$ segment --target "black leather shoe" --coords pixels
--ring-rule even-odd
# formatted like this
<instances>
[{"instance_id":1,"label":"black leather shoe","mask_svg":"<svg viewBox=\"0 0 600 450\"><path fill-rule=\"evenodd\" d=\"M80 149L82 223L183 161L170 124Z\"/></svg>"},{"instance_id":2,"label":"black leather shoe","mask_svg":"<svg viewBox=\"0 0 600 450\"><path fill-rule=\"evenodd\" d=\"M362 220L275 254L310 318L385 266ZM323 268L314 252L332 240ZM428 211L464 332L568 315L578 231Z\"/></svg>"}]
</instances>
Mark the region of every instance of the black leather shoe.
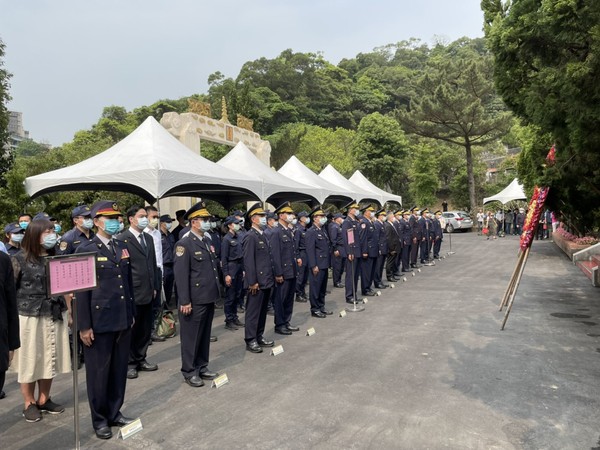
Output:
<instances>
[{"instance_id":1,"label":"black leather shoe","mask_svg":"<svg viewBox=\"0 0 600 450\"><path fill-rule=\"evenodd\" d=\"M381 289L385 289L389 287L387 284L382 283L378 285L376 285L376 288Z\"/></svg>"},{"instance_id":2,"label":"black leather shoe","mask_svg":"<svg viewBox=\"0 0 600 450\"><path fill-rule=\"evenodd\" d=\"M377 294L374 291L370 290L369 291L363 292L362 295L365 296L374 296Z\"/></svg>"},{"instance_id":3,"label":"black leather shoe","mask_svg":"<svg viewBox=\"0 0 600 450\"><path fill-rule=\"evenodd\" d=\"M290 331L295 332L300 330L300 328L295 326L290 326L292 325L288 324L285 327L286 329Z\"/></svg>"},{"instance_id":4,"label":"black leather shoe","mask_svg":"<svg viewBox=\"0 0 600 450\"><path fill-rule=\"evenodd\" d=\"M94 430L96 435L99 439L104 439L104 440L112 438L113 435L111 429L107 426Z\"/></svg>"},{"instance_id":5,"label":"black leather shoe","mask_svg":"<svg viewBox=\"0 0 600 450\"><path fill-rule=\"evenodd\" d=\"M327 310L321 310L320 312L326 315L332 315L333 313L333 311Z\"/></svg>"},{"instance_id":6,"label":"black leather shoe","mask_svg":"<svg viewBox=\"0 0 600 450\"><path fill-rule=\"evenodd\" d=\"M133 422L134 422L135 419L126 417L121 415L121 416L114 421L109 423L110 426L116 426L120 427L125 426Z\"/></svg>"},{"instance_id":7,"label":"black leather shoe","mask_svg":"<svg viewBox=\"0 0 600 450\"><path fill-rule=\"evenodd\" d=\"M285 327L276 327L274 331L275 331L275 333L283 335L290 335L293 333Z\"/></svg>"},{"instance_id":8,"label":"black leather shoe","mask_svg":"<svg viewBox=\"0 0 600 450\"><path fill-rule=\"evenodd\" d=\"M199 387L204 386L204 382L201 377L197 375L194 375L191 377L184 378L185 382L192 387Z\"/></svg>"},{"instance_id":9,"label":"black leather shoe","mask_svg":"<svg viewBox=\"0 0 600 450\"><path fill-rule=\"evenodd\" d=\"M166 338L162 336L157 335L156 333L152 333L151 336L151 341L156 342L162 342L166 341Z\"/></svg>"},{"instance_id":10,"label":"black leather shoe","mask_svg":"<svg viewBox=\"0 0 600 450\"><path fill-rule=\"evenodd\" d=\"M138 373L137 369L133 368L129 368L127 372L127 378L129 379L133 379L138 378Z\"/></svg>"},{"instance_id":11,"label":"black leather shoe","mask_svg":"<svg viewBox=\"0 0 600 450\"><path fill-rule=\"evenodd\" d=\"M253 341L251 342L246 344L246 350L251 352L254 353L261 353L264 351L263 350L259 345L257 341Z\"/></svg>"},{"instance_id":12,"label":"black leather shoe","mask_svg":"<svg viewBox=\"0 0 600 450\"><path fill-rule=\"evenodd\" d=\"M138 365L137 371L154 371L158 370L158 365L156 364L151 364L146 361L143 362Z\"/></svg>"},{"instance_id":13,"label":"black leather shoe","mask_svg":"<svg viewBox=\"0 0 600 450\"><path fill-rule=\"evenodd\" d=\"M300 296L296 296L295 302L296 300L296 302L305 303L307 302L307 298L305 297Z\"/></svg>"},{"instance_id":14,"label":"black leather shoe","mask_svg":"<svg viewBox=\"0 0 600 450\"><path fill-rule=\"evenodd\" d=\"M0 399L4 399L6 396L5 392L4 391L0 391Z\"/></svg>"},{"instance_id":15,"label":"black leather shoe","mask_svg":"<svg viewBox=\"0 0 600 450\"><path fill-rule=\"evenodd\" d=\"M235 331L239 329L235 324L233 321L229 321L231 322L226 322L225 327L228 330Z\"/></svg>"},{"instance_id":16,"label":"black leather shoe","mask_svg":"<svg viewBox=\"0 0 600 450\"><path fill-rule=\"evenodd\" d=\"M239 320L239 318L236 318L233 322L236 326L240 327L244 327L245 325L244 323Z\"/></svg>"},{"instance_id":17,"label":"black leather shoe","mask_svg":"<svg viewBox=\"0 0 600 450\"><path fill-rule=\"evenodd\" d=\"M215 336L210 336L210 342L217 342L218 340L219 339Z\"/></svg>"},{"instance_id":18,"label":"black leather shoe","mask_svg":"<svg viewBox=\"0 0 600 450\"><path fill-rule=\"evenodd\" d=\"M267 340L263 337L262 337L258 339L258 345L265 347L273 347L274 345L274 341L270 340Z\"/></svg>"},{"instance_id":19,"label":"black leather shoe","mask_svg":"<svg viewBox=\"0 0 600 450\"><path fill-rule=\"evenodd\" d=\"M354 301L352 300L346 300L346 303L350 304L354 304ZM358 299L357 298L356 304L361 304L363 303L362 300Z\"/></svg>"},{"instance_id":20,"label":"black leather shoe","mask_svg":"<svg viewBox=\"0 0 600 450\"><path fill-rule=\"evenodd\" d=\"M336 288L344 288L345 286L343 284L339 283L335 283L334 286Z\"/></svg>"},{"instance_id":21,"label":"black leather shoe","mask_svg":"<svg viewBox=\"0 0 600 450\"><path fill-rule=\"evenodd\" d=\"M402 272L407 273L413 272L413 270L411 269L403 269Z\"/></svg>"},{"instance_id":22,"label":"black leather shoe","mask_svg":"<svg viewBox=\"0 0 600 450\"><path fill-rule=\"evenodd\" d=\"M311 316L319 318L326 318L326 316L323 312L319 311L314 311L316 312L311 312Z\"/></svg>"},{"instance_id":23,"label":"black leather shoe","mask_svg":"<svg viewBox=\"0 0 600 450\"><path fill-rule=\"evenodd\" d=\"M200 376L202 379L211 380L219 376L219 373L211 371L207 369L204 369L206 370L200 372Z\"/></svg>"}]
</instances>

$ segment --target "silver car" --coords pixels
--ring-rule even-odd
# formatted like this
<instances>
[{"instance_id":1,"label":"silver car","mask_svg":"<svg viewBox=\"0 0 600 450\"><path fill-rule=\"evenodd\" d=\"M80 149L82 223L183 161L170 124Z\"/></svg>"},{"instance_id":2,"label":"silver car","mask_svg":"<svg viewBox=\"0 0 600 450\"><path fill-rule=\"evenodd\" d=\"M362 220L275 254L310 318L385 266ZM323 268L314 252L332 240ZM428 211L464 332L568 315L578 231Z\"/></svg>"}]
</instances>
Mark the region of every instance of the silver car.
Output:
<instances>
[{"instance_id":1,"label":"silver car","mask_svg":"<svg viewBox=\"0 0 600 450\"><path fill-rule=\"evenodd\" d=\"M466 231L470 230L473 226L473 222L467 212L463 211L449 211L447 212L443 212L442 214L445 221L445 227L444 231L448 233L452 233L456 230Z\"/></svg>"}]
</instances>

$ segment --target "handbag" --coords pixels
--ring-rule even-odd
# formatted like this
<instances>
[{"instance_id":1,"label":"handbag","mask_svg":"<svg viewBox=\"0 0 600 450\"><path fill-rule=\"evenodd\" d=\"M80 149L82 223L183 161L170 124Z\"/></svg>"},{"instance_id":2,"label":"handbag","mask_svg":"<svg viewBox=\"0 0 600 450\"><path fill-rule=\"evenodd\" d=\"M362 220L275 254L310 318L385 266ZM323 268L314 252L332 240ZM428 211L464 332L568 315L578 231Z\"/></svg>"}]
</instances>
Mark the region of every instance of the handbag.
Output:
<instances>
[{"instance_id":1,"label":"handbag","mask_svg":"<svg viewBox=\"0 0 600 450\"><path fill-rule=\"evenodd\" d=\"M486 227L482 229L482 233L485 235L488 235L489 233L489 229Z\"/></svg>"},{"instance_id":2,"label":"handbag","mask_svg":"<svg viewBox=\"0 0 600 450\"><path fill-rule=\"evenodd\" d=\"M162 337L169 338L174 337L176 333L176 325L174 316L172 312L168 310L163 313L161 319L159 323L156 331L157 335Z\"/></svg>"}]
</instances>

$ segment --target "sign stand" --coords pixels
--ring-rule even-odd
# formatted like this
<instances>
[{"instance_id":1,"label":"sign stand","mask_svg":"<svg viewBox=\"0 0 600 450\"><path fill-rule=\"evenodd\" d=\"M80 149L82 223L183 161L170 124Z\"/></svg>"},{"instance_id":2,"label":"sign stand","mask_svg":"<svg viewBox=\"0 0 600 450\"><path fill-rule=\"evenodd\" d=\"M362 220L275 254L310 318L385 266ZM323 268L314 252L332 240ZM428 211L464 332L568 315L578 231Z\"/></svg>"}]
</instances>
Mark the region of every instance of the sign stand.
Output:
<instances>
[{"instance_id":1,"label":"sign stand","mask_svg":"<svg viewBox=\"0 0 600 450\"><path fill-rule=\"evenodd\" d=\"M447 253L448 255L452 255L456 253L453 251L452 250L452 233L449 232L448 234L449 238L449 249L450 249Z\"/></svg>"},{"instance_id":2,"label":"sign stand","mask_svg":"<svg viewBox=\"0 0 600 450\"><path fill-rule=\"evenodd\" d=\"M73 294L71 305L73 320L72 329L74 358L78 358L78 333L77 324L78 318L76 292L91 290L97 288L96 265L96 252L49 257L45 258L47 279L47 290L48 296L54 296L68 294ZM72 359L74 409L75 449L80 449L79 404L78 385L78 370L76 360Z\"/></svg>"},{"instance_id":3,"label":"sign stand","mask_svg":"<svg viewBox=\"0 0 600 450\"><path fill-rule=\"evenodd\" d=\"M355 268L356 256L352 255L353 257L351 264L352 287L353 297L353 303L352 307L346 307L345 310L349 312L360 312L365 310L364 306L357 306L356 284L355 281ZM347 229L347 238L349 246L353 249L355 246L355 242L354 229Z\"/></svg>"}]
</instances>

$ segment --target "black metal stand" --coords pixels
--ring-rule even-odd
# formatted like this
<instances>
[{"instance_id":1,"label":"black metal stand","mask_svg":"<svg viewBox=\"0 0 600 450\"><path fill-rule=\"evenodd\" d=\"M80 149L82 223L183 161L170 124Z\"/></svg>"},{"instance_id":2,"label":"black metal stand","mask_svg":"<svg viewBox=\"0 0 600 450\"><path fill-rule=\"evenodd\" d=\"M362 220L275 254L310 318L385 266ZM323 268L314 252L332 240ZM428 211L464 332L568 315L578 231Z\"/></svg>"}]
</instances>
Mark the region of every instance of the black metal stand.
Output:
<instances>
[{"instance_id":1,"label":"black metal stand","mask_svg":"<svg viewBox=\"0 0 600 450\"><path fill-rule=\"evenodd\" d=\"M352 287L353 291L353 303L352 307L346 307L345 310L349 312L360 312L365 310L364 306L358 306L357 301L356 289L355 280L355 265L356 257L354 256L351 262Z\"/></svg>"}]
</instances>

